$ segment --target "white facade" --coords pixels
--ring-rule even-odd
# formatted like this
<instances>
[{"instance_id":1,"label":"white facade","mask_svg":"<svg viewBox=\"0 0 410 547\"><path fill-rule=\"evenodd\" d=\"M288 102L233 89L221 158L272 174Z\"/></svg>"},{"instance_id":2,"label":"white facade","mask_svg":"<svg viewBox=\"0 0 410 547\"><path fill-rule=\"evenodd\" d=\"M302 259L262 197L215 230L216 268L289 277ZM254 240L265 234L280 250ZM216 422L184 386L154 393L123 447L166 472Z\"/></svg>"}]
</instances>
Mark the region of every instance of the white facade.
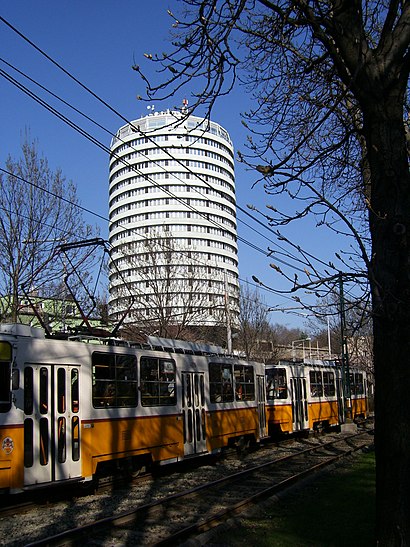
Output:
<instances>
[{"instance_id":1,"label":"white facade","mask_svg":"<svg viewBox=\"0 0 410 547\"><path fill-rule=\"evenodd\" d=\"M126 318L126 322L140 322L142 317L152 321L161 314L160 308L166 309L169 317L177 323L191 313L189 320L195 325L214 325L224 321L226 294L229 295L230 322L235 325L238 314L238 272L234 158L233 146L226 130L216 123L191 116L187 118L177 111L154 112L120 128L111 143L109 191L110 242L111 248L110 281L110 315L117 319L129 305L131 294L134 299L133 310Z\"/></svg>"}]
</instances>

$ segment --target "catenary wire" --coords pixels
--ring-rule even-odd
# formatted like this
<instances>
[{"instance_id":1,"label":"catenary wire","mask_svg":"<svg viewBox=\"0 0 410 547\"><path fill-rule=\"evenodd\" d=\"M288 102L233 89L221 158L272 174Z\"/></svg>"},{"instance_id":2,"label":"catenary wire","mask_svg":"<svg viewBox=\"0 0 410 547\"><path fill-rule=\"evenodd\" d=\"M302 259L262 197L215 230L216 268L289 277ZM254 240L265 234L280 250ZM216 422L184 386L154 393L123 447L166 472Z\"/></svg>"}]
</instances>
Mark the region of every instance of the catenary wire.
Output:
<instances>
[{"instance_id":1,"label":"catenary wire","mask_svg":"<svg viewBox=\"0 0 410 547\"><path fill-rule=\"evenodd\" d=\"M75 107L26 74L4 59L0 57L0 61L8 66L25 78L55 98L114 138L116 135L86 114ZM194 172L187 166L182 164L181 161L174 157L170 152L140 130L139 132L153 143L158 148L168 155L174 161L180 164L185 170L214 191L220 193L221 197L225 197L222 192L212 186L198 174ZM281 254L298 262L301 260L292 255L281 247L278 243L270 239L238 217L238 222L240 222L277 247L280 251L275 250L275 254ZM272 231L272 230L255 217L236 203L236 209L238 209L267 230ZM149 159L150 162L156 165L166 173L165 167L161 166L155 159L149 158L141 151L137 150L131 146L128 146L143 157ZM23 86L3 70L1 74L17 87ZM175 173L173 177L189 188L193 187L188 185L185 180L180 179ZM249 246L253 247L252 243L238 236L238 239ZM206 195L202 194L198 189L194 188L194 191L207 200L210 200ZM129 166L125 159L117 156L120 161ZM315 260L320 261L321 260L308 253L306 254ZM130 144L118 137L115 137L124 144ZM262 250L263 254L268 256L272 253ZM297 267L286 264L290 267L297 269ZM142 176L148 178L147 174ZM328 264L321 262L326 266ZM110 152L107 147L107 151Z\"/></svg>"},{"instance_id":2,"label":"catenary wire","mask_svg":"<svg viewBox=\"0 0 410 547\"><path fill-rule=\"evenodd\" d=\"M22 37L30 43L34 47L44 55L52 62L62 70L71 78L73 79L80 85L106 106L115 113L128 123L131 123L122 116L114 109L107 103L101 99L93 92L74 77L67 71L62 67L36 46L29 40L25 37L16 29L7 23L4 18L0 17L1 20L10 26L14 30ZM84 136L96 144L96 145L101 147L99 142L95 139L89 135L87 136L80 127L79 132ZM246 211L243 210L238 206L242 211L255 221L262 225L266 229L271 230L263 224L257 219L251 215ZM251 245L252 247L262 253L266 256L266 252L263 250L252 244ZM95 215L106 220L108 220L103 217L85 208L82 208L91 214ZM242 238L238 237L238 241L242 241L247 244L250 243ZM271 291L277 294L283 295L283 292L273 290ZM296 267L282 261L284 263L288 266L294 268ZM312 255L311 255L315 260L320 260ZM329 264L322 262L324 264L329 268ZM69 121L63 120L64 121L70 125ZM73 125L70 126L77 130ZM142 132L139 132L143 135L146 135ZM146 176L141 173L142 174L146 179ZM156 142L155 145L159 146ZM286 256L289 256L288 252ZM198 176L195 174L196 178ZM278 244L272 242L276 245ZM265 286L265 291L267 288ZM93 121L94 123L98 122ZM141 237L141 234L138 235ZM248 281L245 282L249 283ZM298 270L301 271L303 270Z\"/></svg>"},{"instance_id":3,"label":"catenary wire","mask_svg":"<svg viewBox=\"0 0 410 547\"><path fill-rule=\"evenodd\" d=\"M129 163L123 158L111 152L109 148L61 113L25 86L16 80L2 69L0 69L0 74L19 89L25 93L61 120L104 151L116 157L120 161L135 172L151 182L154 185L160 188L174 199L175 199L201 216L205 215L168 190L147 175L138 170L135 166ZM237 239L265 256L269 256L270 253L241 237L237 235ZM302 269L290 264L276 257L277 261L302 273L305 273ZM210 220L217 228L223 229L225 228L212 220ZM145 237L137 232L138 237L144 238ZM96 215L98 216L109 222L108 220L100 215ZM91 210L87 210L88 213L93 214Z\"/></svg>"},{"instance_id":4,"label":"catenary wire","mask_svg":"<svg viewBox=\"0 0 410 547\"><path fill-rule=\"evenodd\" d=\"M93 137L88 135L85 131L59 113L54 111L54 109L39 99L31 92L27 89L29 97L30 96L35 100L36 100L51 112L61 119L71 127L90 140L105 151L109 152L108 148ZM61 198L69 204L79 207L84 211L90 214L98 217L108 222L109 220L105 217L96 213L91 210L74 203L69 202L66 198ZM275 294L293 301L293 299L284 295L290 291L281 291L273 289L269 287L264 286L263 289L268 292ZM25 182L30 184L34 183L25 180L20 177L1 168L0 169L4 172L12 176L19 178ZM251 283L247 280L245 280L238 278L241 282L252 286L256 288L261 288ZM265 255L266 254L264 250L254 246L254 248ZM24 91L24 86L18 83L17 87ZM43 191L50 191L44 189L37 185L33 185L39 189ZM138 173L147 178L145 175L137 171ZM145 238L141 234L137 234L142 238ZM59 198L62 196L54 195L55 197ZM7 74L7 79L12 80ZM135 170L135 166L131 166L134 170ZM119 158L122 160L124 158ZM240 240L242 238L237 238Z\"/></svg>"},{"instance_id":5,"label":"catenary wire","mask_svg":"<svg viewBox=\"0 0 410 547\"><path fill-rule=\"evenodd\" d=\"M0 15L0 20L23 39L60 70L81 87L90 94L98 101L127 124L131 125L135 130L140 131L143 136L147 137L147 135L142 132L136 127L116 109L83 83L49 55L10 23L5 18ZM273 233L272 229L261 222L261 221L249 213L249 212L237 205L240 210L254 221L261 225L265 229ZM321 260L317 257L308 253L305 253L310 257L329 268L329 264ZM271 242L276 246L281 247L275 242ZM196 173L195 175L201 180ZM168 151L166 152L172 157Z\"/></svg>"},{"instance_id":6,"label":"catenary wire","mask_svg":"<svg viewBox=\"0 0 410 547\"><path fill-rule=\"evenodd\" d=\"M31 181L29 181L5 169L0 167L0 171L8 175L16 178L40 190L50 194L55 197L60 197L52 192L37 185ZM271 293L281 297L285 299L293 301L293 299L282 292L265 286L264 290ZM71 205L77 207L86 212L92 215L95 215L95 213L89 209L85 208L78 204L73 203L65 199L66 202ZM248 280L238 278L242 283L246 284L255 288L261 288ZM102 219L108 221L108 218L98 215ZM268 304L264 304L263 303L264 307L271 308ZM139 291L140 295L143 296L143 293Z\"/></svg>"}]
</instances>

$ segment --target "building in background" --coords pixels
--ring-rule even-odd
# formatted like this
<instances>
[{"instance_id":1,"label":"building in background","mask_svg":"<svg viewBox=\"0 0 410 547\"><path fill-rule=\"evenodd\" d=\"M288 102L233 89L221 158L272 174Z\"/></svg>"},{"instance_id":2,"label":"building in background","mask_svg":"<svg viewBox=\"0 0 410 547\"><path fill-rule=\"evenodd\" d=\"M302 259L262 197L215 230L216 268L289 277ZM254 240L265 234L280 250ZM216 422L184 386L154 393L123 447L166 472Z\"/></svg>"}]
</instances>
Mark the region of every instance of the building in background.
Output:
<instances>
[{"instance_id":1,"label":"building in background","mask_svg":"<svg viewBox=\"0 0 410 547\"><path fill-rule=\"evenodd\" d=\"M239 308L236 208L233 146L227 131L217 123L192 116L187 117L186 111L153 112L120 128L111 143L109 190L109 240L111 248L109 300L110 317L116 321L126 312L124 324L135 325L145 332L162 336L177 336L191 328L226 326L227 330L237 324Z\"/></svg>"}]
</instances>

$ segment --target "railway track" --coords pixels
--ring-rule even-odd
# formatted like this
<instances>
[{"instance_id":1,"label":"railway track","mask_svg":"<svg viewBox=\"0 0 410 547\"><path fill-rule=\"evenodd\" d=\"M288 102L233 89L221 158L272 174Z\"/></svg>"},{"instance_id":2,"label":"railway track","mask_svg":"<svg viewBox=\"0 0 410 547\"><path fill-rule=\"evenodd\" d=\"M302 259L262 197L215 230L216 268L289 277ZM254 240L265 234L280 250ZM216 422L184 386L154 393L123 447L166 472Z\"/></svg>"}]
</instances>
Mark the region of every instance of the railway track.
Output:
<instances>
[{"instance_id":1,"label":"railway track","mask_svg":"<svg viewBox=\"0 0 410 547\"><path fill-rule=\"evenodd\" d=\"M177 545L187 539L210 529L227 519L266 498L283 491L358 450L372 442L368 432L367 431L296 450L285 456L275 458L195 487L181 491L110 517L102 518L31 543L26 547L43 546L78 545L86 543L90 545Z\"/></svg>"}]
</instances>

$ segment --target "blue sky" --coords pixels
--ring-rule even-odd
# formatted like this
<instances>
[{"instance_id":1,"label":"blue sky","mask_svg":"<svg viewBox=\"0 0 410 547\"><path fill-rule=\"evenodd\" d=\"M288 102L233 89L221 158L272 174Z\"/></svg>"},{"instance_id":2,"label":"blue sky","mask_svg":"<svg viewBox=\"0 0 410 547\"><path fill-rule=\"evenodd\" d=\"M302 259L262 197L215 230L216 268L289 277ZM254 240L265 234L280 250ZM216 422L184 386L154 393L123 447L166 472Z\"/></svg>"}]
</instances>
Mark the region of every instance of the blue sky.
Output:
<instances>
[{"instance_id":1,"label":"blue sky","mask_svg":"<svg viewBox=\"0 0 410 547\"><path fill-rule=\"evenodd\" d=\"M152 0L143 3L136 0L58 0L17 0L0 4L0 15L79 80L130 121L147 114L147 105L136 99L137 95L144 95L144 84L131 67L135 62L149 71L150 67L143 54L169 50L168 35L172 20L167 13L167 8L175 10L176 1ZM99 216L85 215L86 222L100 225L101 237L108 238L108 224L105 220L108 215L108 154L66 125L3 78L0 78L0 166L4 167L7 155L18 157L26 128L38 140L40 149L53 169L61 168L65 176L76 184L80 204ZM124 122L60 71L0 20L0 57L34 79L114 133ZM253 274L269 285L281 290L286 287L280 277L269 265L275 258L269 258L245 243L239 243L239 279L252 281ZM213 119L227 129L231 136L236 150L241 149L246 135L240 119L240 112L246 110L249 99L242 90L237 90L228 98L221 99L214 112ZM307 222L302 231L299 227L290 227L286 233L298 244L307 246L312 253L319 250L326 260L333 259L334 240ZM237 165L236 181L238 205L245 208L249 202L262 207L270 201L261 187L251 188L256 176ZM110 135L54 101L49 100L106 146L110 145ZM275 239L272 234L264 232L271 242L239 221L237 235L261 249L266 249ZM271 313L271 321L291 327L303 327L305 319L293 313ZM261 292L267 305L286 309L297 306L289 296L284 297L268 292ZM173 104L154 104L157 109L172 107L181 104L184 96L175 96ZM264 233L260 226L253 224L256 231ZM4 63L0 61L0 67L6 70Z\"/></svg>"}]
</instances>

